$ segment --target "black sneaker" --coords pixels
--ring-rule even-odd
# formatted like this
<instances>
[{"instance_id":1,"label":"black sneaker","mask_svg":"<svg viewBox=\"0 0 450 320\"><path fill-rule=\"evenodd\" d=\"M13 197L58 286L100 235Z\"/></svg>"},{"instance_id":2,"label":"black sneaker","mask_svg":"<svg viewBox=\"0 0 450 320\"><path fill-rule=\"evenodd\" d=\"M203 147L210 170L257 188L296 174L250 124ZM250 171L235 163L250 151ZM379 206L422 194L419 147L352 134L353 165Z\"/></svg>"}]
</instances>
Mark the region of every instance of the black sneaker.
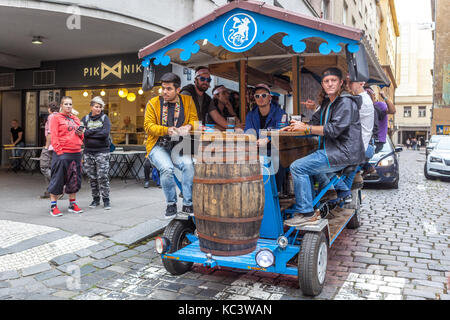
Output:
<instances>
[{"instance_id":1,"label":"black sneaker","mask_svg":"<svg viewBox=\"0 0 450 320\"><path fill-rule=\"evenodd\" d=\"M98 200L96 199L94 199L89 206L89 208L97 208L95 207L99 206L100 202L98 198Z\"/></svg>"},{"instance_id":2,"label":"black sneaker","mask_svg":"<svg viewBox=\"0 0 450 320\"><path fill-rule=\"evenodd\" d=\"M191 205L189 206L183 205L182 210L182 212L189 215L193 214L193 206Z\"/></svg>"},{"instance_id":3,"label":"black sneaker","mask_svg":"<svg viewBox=\"0 0 450 320\"><path fill-rule=\"evenodd\" d=\"M109 210L111 209L110 200L108 199L103 199L104 204L104 208L105 210Z\"/></svg>"},{"instance_id":4,"label":"black sneaker","mask_svg":"<svg viewBox=\"0 0 450 320\"><path fill-rule=\"evenodd\" d=\"M165 219L170 219L176 216L177 212L177 206L176 204L172 204L167 206L165 215Z\"/></svg>"}]
</instances>

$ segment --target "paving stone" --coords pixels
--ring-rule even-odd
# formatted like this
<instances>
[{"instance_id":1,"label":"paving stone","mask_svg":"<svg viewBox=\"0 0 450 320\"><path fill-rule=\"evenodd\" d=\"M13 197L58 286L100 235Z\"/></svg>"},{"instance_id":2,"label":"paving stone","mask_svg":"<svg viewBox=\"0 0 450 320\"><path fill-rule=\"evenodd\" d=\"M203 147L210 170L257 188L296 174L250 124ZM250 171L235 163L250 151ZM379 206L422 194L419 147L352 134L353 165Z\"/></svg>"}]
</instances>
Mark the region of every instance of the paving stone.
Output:
<instances>
[{"instance_id":1,"label":"paving stone","mask_svg":"<svg viewBox=\"0 0 450 320\"><path fill-rule=\"evenodd\" d=\"M93 266L97 268L103 269L108 267L112 265L112 263L110 261L106 260L102 259L104 260L99 260L92 263L92 267Z\"/></svg>"},{"instance_id":2,"label":"paving stone","mask_svg":"<svg viewBox=\"0 0 450 320\"><path fill-rule=\"evenodd\" d=\"M122 252L127 250L129 249L125 246L119 245L115 245L115 246L108 248L112 251L116 253Z\"/></svg>"},{"instance_id":3,"label":"paving stone","mask_svg":"<svg viewBox=\"0 0 450 320\"><path fill-rule=\"evenodd\" d=\"M109 248L116 245L117 244L112 241L108 239L107 239L97 244L105 248Z\"/></svg>"},{"instance_id":4,"label":"paving stone","mask_svg":"<svg viewBox=\"0 0 450 320\"><path fill-rule=\"evenodd\" d=\"M1 272L0 275L0 281L9 280L11 280L16 279L20 277L20 275L17 271L13 270L9 271Z\"/></svg>"},{"instance_id":5,"label":"paving stone","mask_svg":"<svg viewBox=\"0 0 450 320\"><path fill-rule=\"evenodd\" d=\"M50 263L57 266L60 266L76 260L78 259L78 255L71 253L69 254L67 254L59 256L50 260Z\"/></svg>"},{"instance_id":6,"label":"paving stone","mask_svg":"<svg viewBox=\"0 0 450 320\"><path fill-rule=\"evenodd\" d=\"M404 291L403 289L403 294L408 296L412 296L421 298L432 299L436 299L436 294L431 293L422 291L420 290L409 289L405 289Z\"/></svg>"},{"instance_id":7,"label":"paving stone","mask_svg":"<svg viewBox=\"0 0 450 320\"><path fill-rule=\"evenodd\" d=\"M179 295L178 293L170 291L158 289L155 289L148 297L149 299L162 300L177 300Z\"/></svg>"},{"instance_id":8,"label":"paving stone","mask_svg":"<svg viewBox=\"0 0 450 320\"><path fill-rule=\"evenodd\" d=\"M73 253L82 258L87 257L92 254L92 251L87 249L83 249L76 251Z\"/></svg>"},{"instance_id":9,"label":"paving stone","mask_svg":"<svg viewBox=\"0 0 450 320\"><path fill-rule=\"evenodd\" d=\"M105 250L98 251L91 254L90 256L95 259L104 259L111 256L115 254L115 252L109 249L105 249Z\"/></svg>"},{"instance_id":10,"label":"paving stone","mask_svg":"<svg viewBox=\"0 0 450 320\"><path fill-rule=\"evenodd\" d=\"M34 278L38 281L42 281L62 275L62 272L58 270L54 269L46 272L41 273L34 276Z\"/></svg>"},{"instance_id":11,"label":"paving stone","mask_svg":"<svg viewBox=\"0 0 450 320\"><path fill-rule=\"evenodd\" d=\"M36 265L28 268L22 269L21 274L22 272L22 276L27 276L36 274L44 272L52 269L51 267L48 263L44 263L42 264Z\"/></svg>"}]
</instances>

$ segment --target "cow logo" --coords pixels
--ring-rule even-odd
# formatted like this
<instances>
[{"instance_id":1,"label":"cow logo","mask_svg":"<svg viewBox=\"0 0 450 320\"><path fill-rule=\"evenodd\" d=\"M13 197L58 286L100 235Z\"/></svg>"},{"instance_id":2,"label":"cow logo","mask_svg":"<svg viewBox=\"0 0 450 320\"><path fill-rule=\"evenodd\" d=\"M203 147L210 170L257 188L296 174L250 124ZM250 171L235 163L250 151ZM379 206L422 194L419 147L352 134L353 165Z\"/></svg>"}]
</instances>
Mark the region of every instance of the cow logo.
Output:
<instances>
[{"instance_id":1,"label":"cow logo","mask_svg":"<svg viewBox=\"0 0 450 320\"><path fill-rule=\"evenodd\" d=\"M231 16L225 23L223 29L223 38L225 42L231 49L239 51L245 49L251 45L254 41L256 37L257 33L257 25L255 21L252 16L244 13L239 13Z\"/></svg>"}]
</instances>

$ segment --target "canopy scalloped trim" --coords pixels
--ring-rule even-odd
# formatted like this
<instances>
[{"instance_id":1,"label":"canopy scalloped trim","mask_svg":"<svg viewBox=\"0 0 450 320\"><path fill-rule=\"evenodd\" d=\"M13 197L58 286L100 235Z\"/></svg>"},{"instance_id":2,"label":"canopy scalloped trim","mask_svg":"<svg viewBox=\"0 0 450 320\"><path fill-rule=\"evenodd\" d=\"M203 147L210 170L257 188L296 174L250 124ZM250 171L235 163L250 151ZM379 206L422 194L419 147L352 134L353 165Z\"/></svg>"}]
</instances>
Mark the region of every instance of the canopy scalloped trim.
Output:
<instances>
[{"instance_id":1,"label":"canopy scalloped trim","mask_svg":"<svg viewBox=\"0 0 450 320\"><path fill-rule=\"evenodd\" d=\"M171 59L168 52L174 49L181 49L179 56L182 61L188 61L192 55L198 53L200 49L200 45L196 43L197 41L207 39L209 43L217 47L222 47L227 50L233 52L244 52L249 50L254 47L257 43L263 43L277 33L286 33L282 40L283 45L287 47L292 47L293 52L300 53L306 51L306 44L303 40L314 37L323 39L324 41L319 47L319 52L324 55L328 55L332 52L337 53L341 52L342 48L341 44L348 45L349 52L356 52L360 49L358 41L282 20L241 9L235 9L225 14L195 30L189 33L172 43L164 47L145 57L142 64L146 68L152 59L154 65L170 65Z\"/></svg>"}]
</instances>

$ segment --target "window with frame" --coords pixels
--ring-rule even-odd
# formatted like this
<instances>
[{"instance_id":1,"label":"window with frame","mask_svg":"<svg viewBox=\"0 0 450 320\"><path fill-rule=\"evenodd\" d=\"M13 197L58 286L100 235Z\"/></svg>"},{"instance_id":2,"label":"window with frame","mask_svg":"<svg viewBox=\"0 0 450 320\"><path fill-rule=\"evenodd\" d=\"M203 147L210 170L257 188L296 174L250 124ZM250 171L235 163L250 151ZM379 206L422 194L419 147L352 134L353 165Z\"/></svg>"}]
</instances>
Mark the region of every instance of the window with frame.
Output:
<instances>
[{"instance_id":1,"label":"window with frame","mask_svg":"<svg viewBox=\"0 0 450 320\"><path fill-rule=\"evenodd\" d=\"M328 0L322 0L321 2L322 18L325 19L330 19L329 12L329 7L330 1Z\"/></svg>"},{"instance_id":2,"label":"window with frame","mask_svg":"<svg viewBox=\"0 0 450 320\"><path fill-rule=\"evenodd\" d=\"M410 106L405 106L404 109L403 116L406 118L410 118L411 116L411 111L412 107Z\"/></svg>"},{"instance_id":3,"label":"window with frame","mask_svg":"<svg viewBox=\"0 0 450 320\"><path fill-rule=\"evenodd\" d=\"M426 107L424 106L419 106L418 115L418 117L426 117Z\"/></svg>"}]
</instances>

